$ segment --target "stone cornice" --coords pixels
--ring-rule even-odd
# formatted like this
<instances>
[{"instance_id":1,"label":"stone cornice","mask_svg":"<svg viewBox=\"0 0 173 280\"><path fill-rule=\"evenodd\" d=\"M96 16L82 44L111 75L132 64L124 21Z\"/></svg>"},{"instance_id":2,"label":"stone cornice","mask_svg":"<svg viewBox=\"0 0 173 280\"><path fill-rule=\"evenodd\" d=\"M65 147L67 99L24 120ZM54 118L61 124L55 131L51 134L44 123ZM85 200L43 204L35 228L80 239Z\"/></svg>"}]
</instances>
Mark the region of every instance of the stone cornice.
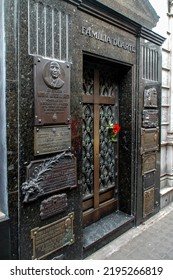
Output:
<instances>
[{"instance_id":1,"label":"stone cornice","mask_svg":"<svg viewBox=\"0 0 173 280\"><path fill-rule=\"evenodd\" d=\"M165 39L165 38L156 33L151 30L144 27L138 23L123 15L99 2L91 0L65 0L76 5L78 9L95 17L99 19L126 31L136 36L137 37L142 37L142 38L147 40L160 46L162 45Z\"/></svg>"},{"instance_id":2,"label":"stone cornice","mask_svg":"<svg viewBox=\"0 0 173 280\"><path fill-rule=\"evenodd\" d=\"M158 34L151 30L144 27L141 27L140 34L138 35L145 39L150 41L151 42L156 44L160 46L162 45L166 38Z\"/></svg>"}]
</instances>

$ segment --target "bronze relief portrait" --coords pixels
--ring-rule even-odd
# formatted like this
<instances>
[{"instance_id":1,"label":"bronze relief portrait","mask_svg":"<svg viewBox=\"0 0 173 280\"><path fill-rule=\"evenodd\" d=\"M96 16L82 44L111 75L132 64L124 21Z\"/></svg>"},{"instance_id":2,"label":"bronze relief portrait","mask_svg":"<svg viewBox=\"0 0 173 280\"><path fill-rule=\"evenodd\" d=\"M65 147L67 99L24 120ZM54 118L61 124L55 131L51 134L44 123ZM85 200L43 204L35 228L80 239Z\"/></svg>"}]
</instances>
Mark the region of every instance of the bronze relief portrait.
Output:
<instances>
[{"instance_id":1,"label":"bronze relief portrait","mask_svg":"<svg viewBox=\"0 0 173 280\"><path fill-rule=\"evenodd\" d=\"M51 88L52 89L59 89L63 87L64 83L63 77L63 73L61 69L60 64L56 61L53 61L49 62L45 65L43 73L43 79L47 86Z\"/></svg>"}]
</instances>

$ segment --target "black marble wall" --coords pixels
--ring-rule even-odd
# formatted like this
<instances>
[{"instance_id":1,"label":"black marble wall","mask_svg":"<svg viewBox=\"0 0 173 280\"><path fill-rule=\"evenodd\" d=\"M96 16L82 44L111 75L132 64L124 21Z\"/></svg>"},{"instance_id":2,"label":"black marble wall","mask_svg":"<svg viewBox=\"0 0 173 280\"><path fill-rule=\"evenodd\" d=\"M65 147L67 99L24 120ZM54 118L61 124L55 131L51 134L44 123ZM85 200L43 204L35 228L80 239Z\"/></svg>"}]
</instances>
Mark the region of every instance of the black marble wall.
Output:
<instances>
[{"instance_id":1,"label":"black marble wall","mask_svg":"<svg viewBox=\"0 0 173 280\"><path fill-rule=\"evenodd\" d=\"M121 127L119 151L120 160L119 167L119 209L123 212L129 214L135 214L136 188L141 190L142 184L139 179L137 187L136 173L140 176L141 169L139 156L136 152L140 144L138 118L141 114L139 104L143 105L138 98L139 74L138 76L139 62L138 58L139 52L137 46L136 25L133 26L133 32L128 32L128 28L122 28L114 23L110 24L103 19L92 15L77 5L79 1L71 1L49 0L37 1L33 0L7 1L5 3L6 14L11 16L6 16L6 54L7 76L6 82L7 88L7 116L8 160L8 187L9 213L11 225L11 250L13 259L32 259L33 253L33 243L31 239L31 230L37 227L42 227L59 220L72 212L74 213L74 226L75 242L71 245L66 246L47 256L47 259L83 259L82 222L82 192L81 188L82 170L82 108L81 99L83 92L83 59L84 55L110 62L114 65L118 73L119 85L120 123ZM55 155L34 156L34 67L33 62L36 55L46 57L50 59L67 60L71 65L70 100L71 110L72 153L77 157L77 187L72 190L61 191L57 194L66 193L68 202L66 210L45 220L40 220L40 206L43 199L40 198L27 204L23 203L23 196L20 188L27 178L26 170L31 161L48 158ZM92 28L93 33L105 34L107 39L101 40L98 35L90 36L89 31L82 32L88 28ZM142 198L140 194L138 204L139 217L141 217ZM131 48L126 50L117 40L127 43ZM61 23L57 29L56 22ZM62 16L58 21L58 15ZM47 194L44 199L49 198Z\"/></svg>"}]
</instances>

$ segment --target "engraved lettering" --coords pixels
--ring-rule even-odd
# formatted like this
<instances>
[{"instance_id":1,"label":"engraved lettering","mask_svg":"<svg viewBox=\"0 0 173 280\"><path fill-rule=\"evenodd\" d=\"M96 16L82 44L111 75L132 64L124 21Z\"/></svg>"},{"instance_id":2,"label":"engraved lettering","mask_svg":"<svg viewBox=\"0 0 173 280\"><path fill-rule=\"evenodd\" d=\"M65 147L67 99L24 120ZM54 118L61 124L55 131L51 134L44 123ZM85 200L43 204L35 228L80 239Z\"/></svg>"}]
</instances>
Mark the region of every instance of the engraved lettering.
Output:
<instances>
[{"instance_id":1,"label":"engraved lettering","mask_svg":"<svg viewBox=\"0 0 173 280\"><path fill-rule=\"evenodd\" d=\"M69 215L57 221L40 228L39 227L31 230L31 237L33 241L33 255L32 259L43 259L47 256L53 253L63 247L74 243L73 224L74 217L74 213L70 213Z\"/></svg>"},{"instance_id":2,"label":"engraved lettering","mask_svg":"<svg viewBox=\"0 0 173 280\"><path fill-rule=\"evenodd\" d=\"M33 201L44 195L57 192L65 189L69 189L73 188L77 186L76 158L72 154L68 153L63 153L61 154L49 159L31 162L29 166L27 171L28 175L27 181L23 183L21 189L24 196L24 201L25 203Z\"/></svg>"},{"instance_id":3,"label":"engraved lettering","mask_svg":"<svg viewBox=\"0 0 173 280\"><path fill-rule=\"evenodd\" d=\"M57 127L51 127L53 126L45 127L41 127L34 130L35 153L36 156L39 151L39 155L62 151L67 150L71 147L71 130L69 126L69 125L60 125ZM45 107L46 109L46 105L45 103ZM49 109L48 107L47 110Z\"/></svg>"},{"instance_id":4,"label":"engraved lettering","mask_svg":"<svg viewBox=\"0 0 173 280\"><path fill-rule=\"evenodd\" d=\"M128 51L132 53L136 52L135 46L133 46L127 43L119 38L112 38L106 34L101 33L94 30L90 27L86 28L87 27L82 26L81 32L83 36L84 35L90 37L105 43L112 44L113 46L117 46L119 48L123 48L123 49Z\"/></svg>"}]
</instances>

